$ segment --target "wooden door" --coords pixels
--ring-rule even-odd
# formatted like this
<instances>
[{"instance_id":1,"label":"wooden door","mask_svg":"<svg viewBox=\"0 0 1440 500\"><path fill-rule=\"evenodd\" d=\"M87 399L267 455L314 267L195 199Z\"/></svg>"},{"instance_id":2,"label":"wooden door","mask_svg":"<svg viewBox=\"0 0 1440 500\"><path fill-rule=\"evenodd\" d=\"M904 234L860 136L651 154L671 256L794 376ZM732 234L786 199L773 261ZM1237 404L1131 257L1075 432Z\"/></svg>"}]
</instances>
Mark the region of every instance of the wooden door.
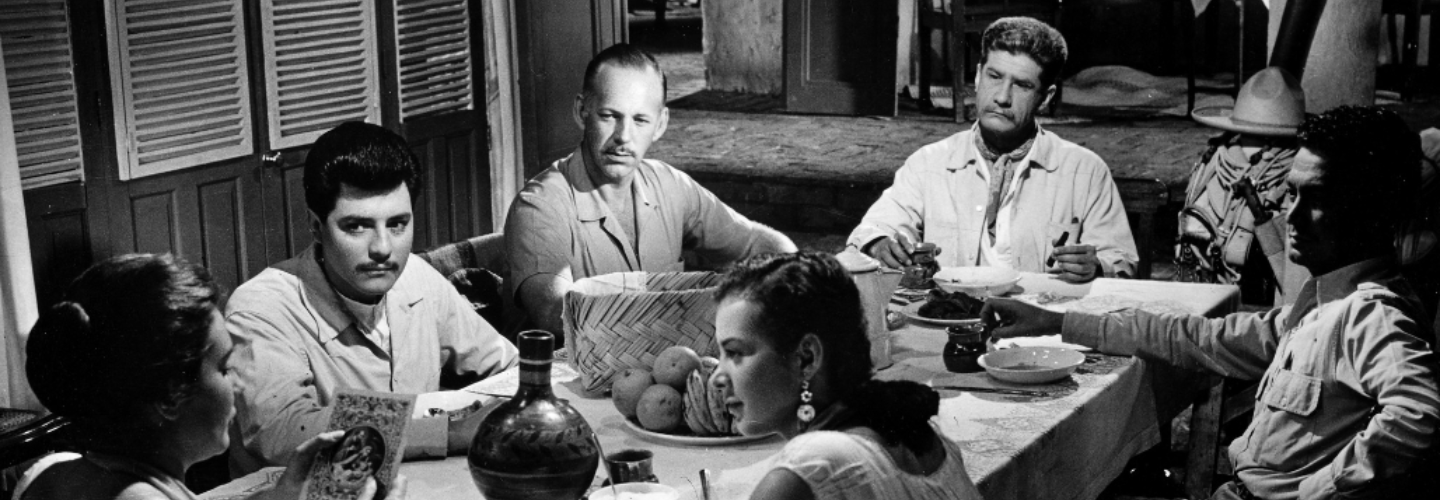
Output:
<instances>
[{"instance_id":1,"label":"wooden door","mask_svg":"<svg viewBox=\"0 0 1440 500\"><path fill-rule=\"evenodd\" d=\"M106 2L105 8L72 8L70 12L76 38L76 80L80 98L85 169L86 227L96 258L131 252L172 253L207 267L221 285L231 289L265 267L264 216L256 155L244 13L240 2L179 3L136 6L128 2Z\"/></svg>"},{"instance_id":2,"label":"wooden door","mask_svg":"<svg viewBox=\"0 0 1440 500\"><path fill-rule=\"evenodd\" d=\"M389 22L390 12L382 16L382 25L395 25L394 33L382 33L382 43L398 49L381 53L387 81L399 90L391 94L398 102L384 106L395 115L386 117L387 124L398 121L400 130L425 169L424 191L415 202L414 249L418 251L493 231L487 131L483 88L484 21L480 0L399 0L394 4L393 23Z\"/></svg>"},{"instance_id":3,"label":"wooden door","mask_svg":"<svg viewBox=\"0 0 1440 500\"><path fill-rule=\"evenodd\" d=\"M897 103L894 74L898 24L897 0L785 0L784 25L785 100L788 111L804 113L895 116Z\"/></svg>"},{"instance_id":4,"label":"wooden door","mask_svg":"<svg viewBox=\"0 0 1440 500\"><path fill-rule=\"evenodd\" d=\"M516 2L516 15L523 141L526 178L532 177L554 161L572 152L580 141L580 130L574 123L572 109L575 95L581 91L585 67L594 54L616 43L628 39L624 0L531 0Z\"/></svg>"}]
</instances>

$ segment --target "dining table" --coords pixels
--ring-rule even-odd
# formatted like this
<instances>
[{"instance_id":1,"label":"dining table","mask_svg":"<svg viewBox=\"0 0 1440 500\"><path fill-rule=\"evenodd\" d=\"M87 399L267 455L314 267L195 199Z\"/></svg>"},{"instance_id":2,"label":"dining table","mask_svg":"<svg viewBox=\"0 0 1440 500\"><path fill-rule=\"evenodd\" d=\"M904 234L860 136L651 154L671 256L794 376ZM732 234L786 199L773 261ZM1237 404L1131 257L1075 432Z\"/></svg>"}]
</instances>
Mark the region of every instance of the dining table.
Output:
<instances>
[{"instance_id":1,"label":"dining table","mask_svg":"<svg viewBox=\"0 0 1440 500\"><path fill-rule=\"evenodd\" d=\"M1132 357L1085 352L1085 361L1070 377L1041 385L1018 385L998 380L984 373L951 373L940 356L948 337L943 325L928 324L912 315L891 328L891 364L878 370L876 378L909 380L935 386L976 388L971 390L940 389L940 412L932 421L944 436L961 445L966 470L986 499L1093 499L1122 472L1128 459L1160 442L1160 427L1169 423L1158 409L1157 396L1173 392L1157 386L1152 364ZM696 444L639 431L620 414L608 396L583 393L578 375L565 363L556 361L551 386L589 421L605 454L627 449L644 449L654 453L653 470L659 482L678 489L681 499L702 500L701 469L708 470L711 500L746 498L768 471L786 442L779 435L742 442ZM1059 311L1072 310L1103 314L1130 308L1216 317L1233 312L1239 305L1239 290L1235 286L1101 278L1085 284L1070 284L1046 274L1024 273L1009 295ZM409 499L483 499L472 478L464 455L442 459L404 462L399 472L408 478ZM199 496L208 500L235 500L273 484L284 470L275 466L241 477ZM518 383L513 370L450 393L451 397L512 395ZM1019 345L1060 343L1057 335L1026 340ZM603 464L597 471L592 490L606 481ZM905 312L901 304L891 304L893 315Z\"/></svg>"}]
</instances>

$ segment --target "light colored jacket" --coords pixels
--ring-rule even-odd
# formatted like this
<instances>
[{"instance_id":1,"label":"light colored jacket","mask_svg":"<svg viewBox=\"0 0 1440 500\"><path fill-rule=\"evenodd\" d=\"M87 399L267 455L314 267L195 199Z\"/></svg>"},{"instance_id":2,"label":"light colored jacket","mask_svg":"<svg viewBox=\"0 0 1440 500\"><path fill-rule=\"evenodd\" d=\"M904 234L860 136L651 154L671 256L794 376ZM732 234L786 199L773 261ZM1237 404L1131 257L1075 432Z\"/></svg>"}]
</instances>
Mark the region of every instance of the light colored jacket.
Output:
<instances>
[{"instance_id":1,"label":"light colored jacket","mask_svg":"<svg viewBox=\"0 0 1440 500\"><path fill-rule=\"evenodd\" d=\"M1071 220L1079 219L1079 234L1070 234L1066 245L1086 244L1095 246L1105 277L1134 276L1138 258L1135 244L1116 186L1105 163L1093 152L1041 129L1029 154L1016 165L1017 186L1002 203L996 240L1008 241L1008 257L1018 271L1044 272L1056 238L1075 227ZM913 241L933 242L943 250L937 259L942 266L976 266L985 241L985 216L989 188L985 173L986 165L976 149L973 128L924 147L911 155L896 173L893 185L884 191L846 242L861 248L882 237L904 234Z\"/></svg>"}]
</instances>

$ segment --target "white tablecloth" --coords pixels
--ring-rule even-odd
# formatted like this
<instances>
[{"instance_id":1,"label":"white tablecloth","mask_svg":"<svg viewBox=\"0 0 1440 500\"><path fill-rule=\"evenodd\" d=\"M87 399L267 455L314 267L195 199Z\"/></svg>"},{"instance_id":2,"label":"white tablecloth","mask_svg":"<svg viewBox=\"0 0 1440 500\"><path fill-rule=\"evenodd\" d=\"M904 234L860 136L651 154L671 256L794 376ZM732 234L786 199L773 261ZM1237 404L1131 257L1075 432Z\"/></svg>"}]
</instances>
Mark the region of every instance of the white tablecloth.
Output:
<instances>
[{"instance_id":1,"label":"white tablecloth","mask_svg":"<svg viewBox=\"0 0 1440 500\"><path fill-rule=\"evenodd\" d=\"M938 424L944 434L964 448L967 469L987 499L1092 499L1117 475L1129 457L1159 442L1154 393L1145 363L1128 358L1091 354L1074 376L1055 384L1023 387L1048 393L1045 397L1006 396L997 394L943 391ZM578 381L555 380L554 391L586 416L607 453L626 448L645 448L655 453L654 471L661 481L680 490L684 499L699 499L699 469L711 469L717 499L746 498L784 443L777 437L757 443L723 447L677 446L650 441L629 430L609 399L581 397ZM1213 316L1231 311L1238 302L1238 289L1228 286L1101 279L1086 285L1070 285L1041 274L1023 274L1020 293L1048 292L1085 298L1092 303L1130 305L1143 301L1159 301L1169 307L1179 304L1196 314ZM893 332L895 364L880 373L883 378L901 378L935 384L1005 386L983 374L954 374L946 371L939 356L946 338L942 329L908 324ZM464 456L444 460L403 463L401 471L410 481L410 499L482 499L471 479ZM226 500L274 481L279 470L271 468L246 476L201 496L208 500ZM603 480L603 471L596 474L595 487Z\"/></svg>"}]
</instances>

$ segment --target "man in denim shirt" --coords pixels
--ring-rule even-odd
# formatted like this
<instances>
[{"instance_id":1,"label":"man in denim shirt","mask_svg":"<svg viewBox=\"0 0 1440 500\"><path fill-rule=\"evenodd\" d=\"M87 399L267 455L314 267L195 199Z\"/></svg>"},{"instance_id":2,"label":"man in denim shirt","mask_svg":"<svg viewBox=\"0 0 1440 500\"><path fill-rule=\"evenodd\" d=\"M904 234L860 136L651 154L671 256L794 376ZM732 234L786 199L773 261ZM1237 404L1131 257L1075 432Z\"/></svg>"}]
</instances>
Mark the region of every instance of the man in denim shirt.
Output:
<instances>
[{"instance_id":1,"label":"man in denim shirt","mask_svg":"<svg viewBox=\"0 0 1440 500\"><path fill-rule=\"evenodd\" d=\"M992 300L983 315L999 337L1038 335L1060 330L1064 341L1092 346L1106 352L1135 355L1236 378L1261 380L1251 427L1228 449L1239 480L1220 487L1212 499L1270 499L1392 498L1408 484L1402 479L1420 459L1431 455L1440 410L1432 345L1436 339L1409 284L1400 275L1394 247L1394 224L1413 204L1418 183L1419 140L1395 113L1372 107L1342 107L1308 119L1298 132L1300 148L1286 182L1295 198L1288 215L1291 260L1312 272L1293 304L1262 313L1238 313L1219 319L1129 311L1108 315L1052 312L1012 300Z\"/></svg>"}]
</instances>

